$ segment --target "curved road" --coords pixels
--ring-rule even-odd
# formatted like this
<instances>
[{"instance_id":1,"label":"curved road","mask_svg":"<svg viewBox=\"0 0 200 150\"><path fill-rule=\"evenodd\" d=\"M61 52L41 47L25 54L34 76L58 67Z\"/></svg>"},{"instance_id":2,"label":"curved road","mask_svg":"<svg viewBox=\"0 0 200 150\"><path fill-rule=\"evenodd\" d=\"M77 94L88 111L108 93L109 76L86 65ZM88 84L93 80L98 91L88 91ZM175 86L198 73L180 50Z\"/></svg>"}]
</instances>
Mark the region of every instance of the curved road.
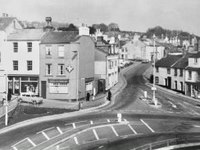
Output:
<instances>
[{"instance_id":1,"label":"curved road","mask_svg":"<svg viewBox=\"0 0 200 150\"><path fill-rule=\"evenodd\" d=\"M87 142L91 145L102 140L120 138L124 136L134 135L146 135L164 132L198 132L200 125L198 122L200 118L197 116L192 117L191 115L198 115L199 109L193 105L192 105L187 102L191 99L181 97L177 94L173 94L167 91L159 90L157 91L156 96L162 105L161 109L150 106L145 102L140 99L144 90L148 92L151 97L151 90L142 75L151 64L140 64L132 67L125 75L127 82L127 87L117 96L114 104L112 106L111 104L98 111L81 113L75 117L68 117L63 119L36 124L15 130L2 134L0 140L0 149L13 149L17 150L24 149L42 149L54 143L58 142L58 146L60 144L78 148L77 146L86 145ZM118 112L122 112L124 124L118 124L116 115ZM64 137L69 137L69 133L74 134L79 131L80 133L71 137L73 141L68 140L60 142ZM93 137L93 139L87 139L87 137ZM85 130L84 127L88 127ZM82 133L83 137L81 138Z\"/></svg>"}]
</instances>

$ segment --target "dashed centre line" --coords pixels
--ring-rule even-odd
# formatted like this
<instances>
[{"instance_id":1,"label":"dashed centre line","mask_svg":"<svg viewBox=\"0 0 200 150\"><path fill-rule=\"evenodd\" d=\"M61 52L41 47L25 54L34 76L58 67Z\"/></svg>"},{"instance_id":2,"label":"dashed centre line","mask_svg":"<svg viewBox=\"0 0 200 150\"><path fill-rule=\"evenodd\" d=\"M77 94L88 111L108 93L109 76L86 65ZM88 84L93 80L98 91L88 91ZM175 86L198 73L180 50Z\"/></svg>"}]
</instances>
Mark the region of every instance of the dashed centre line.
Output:
<instances>
[{"instance_id":1,"label":"dashed centre line","mask_svg":"<svg viewBox=\"0 0 200 150\"><path fill-rule=\"evenodd\" d=\"M154 133L155 131L142 119L139 120L150 130L150 131Z\"/></svg>"},{"instance_id":2,"label":"dashed centre line","mask_svg":"<svg viewBox=\"0 0 200 150\"><path fill-rule=\"evenodd\" d=\"M75 129L76 127L75 123L72 123L73 128Z\"/></svg>"},{"instance_id":3,"label":"dashed centre line","mask_svg":"<svg viewBox=\"0 0 200 150\"><path fill-rule=\"evenodd\" d=\"M92 130L95 136L96 140L99 140L99 137L95 129Z\"/></svg>"},{"instance_id":4,"label":"dashed centre line","mask_svg":"<svg viewBox=\"0 0 200 150\"><path fill-rule=\"evenodd\" d=\"M46 133L42 131L41 132L46 139L49 140L50 139Z\"/></svg>"},{"instance_id":5,"label":"dashed centre line","mask_svg":"<svg viewBox=\"0 0 200 150\"><path fill-rule=\"evenodd\" d=\"M137 133L129 123L128 126L134 134L138 134Z\"/></svg>"},{"instance_id":6,"label":"dashed centre line","mask_svg":"<svg viewBox=\"0 0 200 150\"><path fill-rule=\"evenodd\" d=\"M77 137L74 137L74 140L77 145L79 145L79 143Z\"/></svg>"},{"instance_id":7,"label":"dashed centre line","mask_svg":"<svg viewBox=\"0 0 200 150\"><path fill-rule=\"evenodd\" d=\"M63 134L62 130L58 127L56 127L60 134Z\"/></svg>"},{"instance_id":8,"label":"dashed centre line","mask_svg":"<svg viewBox=\"0 0 200 150\"><path fill-rule=\"evenodd\" d=\"M29 138L26 139L35 147L37 145Z\"/></svg>"}]
</instances>

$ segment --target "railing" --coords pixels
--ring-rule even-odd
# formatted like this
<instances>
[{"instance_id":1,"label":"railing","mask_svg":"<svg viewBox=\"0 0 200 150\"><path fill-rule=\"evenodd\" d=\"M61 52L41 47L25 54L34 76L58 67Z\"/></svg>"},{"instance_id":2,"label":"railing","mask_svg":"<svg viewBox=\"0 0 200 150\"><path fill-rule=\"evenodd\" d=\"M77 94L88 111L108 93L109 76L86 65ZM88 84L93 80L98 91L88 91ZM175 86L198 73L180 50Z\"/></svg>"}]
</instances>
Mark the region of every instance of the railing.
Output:
<instances>
[{"instance_id":1,"label":"railing","mask_svg":"<svg viewBox=\"0 0 200 150\"><path fill-rule=\"evenodd\" d=\"M178 138L172 138L174 139L169 139L155 142L143 145L132 149L133 150L152 150L152 149L164 147L173 145L177 143Z\"/></svg>"}]
</instances>

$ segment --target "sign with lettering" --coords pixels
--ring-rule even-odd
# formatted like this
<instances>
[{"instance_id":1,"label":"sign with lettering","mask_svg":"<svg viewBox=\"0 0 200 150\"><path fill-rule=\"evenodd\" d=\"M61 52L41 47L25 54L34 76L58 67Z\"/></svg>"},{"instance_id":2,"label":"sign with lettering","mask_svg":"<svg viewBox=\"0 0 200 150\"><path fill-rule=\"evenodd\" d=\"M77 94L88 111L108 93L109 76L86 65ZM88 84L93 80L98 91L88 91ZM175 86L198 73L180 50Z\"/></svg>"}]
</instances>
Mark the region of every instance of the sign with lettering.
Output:
<instances>
[{"instance_id":1,"label":"sign with lettering","mask_svg":"<svg viewBox=\"0 0 200 150\"><path fill-rule=\"evenodd\" d=\"M73 69L73 67L69 65L69 66L66 67L66 70L70 73Z\"/></svg>"}]
</instances>

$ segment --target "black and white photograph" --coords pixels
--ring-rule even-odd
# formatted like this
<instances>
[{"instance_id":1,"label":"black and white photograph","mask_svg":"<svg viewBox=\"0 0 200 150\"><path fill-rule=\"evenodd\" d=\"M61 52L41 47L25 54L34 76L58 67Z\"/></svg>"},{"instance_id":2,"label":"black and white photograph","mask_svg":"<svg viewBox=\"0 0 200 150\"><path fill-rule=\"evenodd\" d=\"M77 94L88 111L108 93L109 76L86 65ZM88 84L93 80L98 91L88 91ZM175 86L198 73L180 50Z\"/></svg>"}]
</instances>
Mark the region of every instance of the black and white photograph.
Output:
<instances>
[{"instance_id":1,"label":"black and white photograph","mask_svg":"<svg viewBox=\"0 0 200 150\"><path fill-rule=\"evenodd\" d=\"M0 0L0 150L200 150L200 0Z\"/></svg>"}]
</instances>

